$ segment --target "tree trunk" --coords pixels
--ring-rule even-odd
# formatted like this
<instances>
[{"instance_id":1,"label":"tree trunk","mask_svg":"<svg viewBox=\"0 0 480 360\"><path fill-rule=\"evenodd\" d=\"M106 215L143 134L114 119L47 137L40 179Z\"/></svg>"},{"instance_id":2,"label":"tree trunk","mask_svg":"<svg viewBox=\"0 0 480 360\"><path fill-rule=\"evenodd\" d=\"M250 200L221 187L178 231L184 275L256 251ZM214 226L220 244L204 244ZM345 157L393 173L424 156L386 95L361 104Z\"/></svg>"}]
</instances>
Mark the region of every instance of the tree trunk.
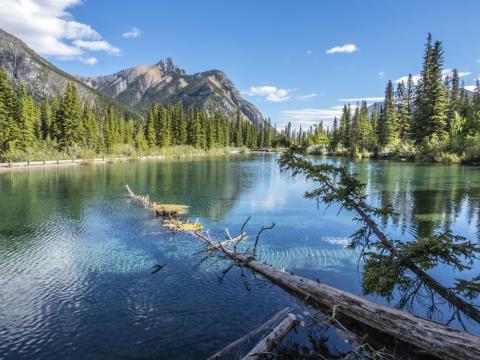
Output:
<instances>
[{"instance_id":1,"label":"tree trunk","mask_svg":"<svg viewBox=\"0 0 480 360\"><path fill-rule=\"evenodd\" d=\"M297 317L292 314L288 314L280 324L275 327L272 331L255 346L242 360L258 360L264 358L266 354L270 353L274 348L288 333L298 322Z\"/></svg>"},{"instance_id":2,"label":"tree trunk","mask_svg":"<svg viewBox=\"0 0 480 360\"><path fill-rule=\"evenodd\" d=\"M221 247L222 251L231 258L261 274L273 282L285 288L302 297L332 309L336 313L343 315L367 325L374 329L390 335L404 342L415 346L430 354L442 359L456 360L461 359L480 359L480 337L428 320L382 305L324 284L281 270L234 252L227 248ZM192 233L198 238L212 247L215 243L201 234Z\"/></svg>"}]
</instances>

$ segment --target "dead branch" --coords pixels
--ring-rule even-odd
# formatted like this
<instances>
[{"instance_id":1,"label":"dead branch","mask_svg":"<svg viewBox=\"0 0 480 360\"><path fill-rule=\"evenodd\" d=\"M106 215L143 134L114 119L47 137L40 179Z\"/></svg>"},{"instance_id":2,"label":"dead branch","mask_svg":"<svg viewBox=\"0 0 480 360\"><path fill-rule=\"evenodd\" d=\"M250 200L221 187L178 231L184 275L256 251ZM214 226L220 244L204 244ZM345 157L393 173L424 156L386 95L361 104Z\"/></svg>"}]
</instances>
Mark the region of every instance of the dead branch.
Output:
<instances>
[{"instance_id":1,"label":"dead branch","mask_svg":"<svg viewBox=\"0 0 480 360\"><path fill-rule=\"evenodd\" d=\"M224 348L207 359L208 360L215 360L228 353L250 339L251 338L268 329L279 320L285 316L291 309L287 307L277 313L270 319L244 336L231 343Z\"/></svg>"},{"instance_id":2,"label":"dead branch","mask_svg":"<svg viewBox=\"0 0 480 360\"><path fill-rule=\"evenodd\" d=\"M294 314L288 314L283 320L244 357L243 356L242 360L257 360L262 358L264 354L269 354L274 348L288 333L292 329L300 322Z\"/></svg>"}]
</instances>

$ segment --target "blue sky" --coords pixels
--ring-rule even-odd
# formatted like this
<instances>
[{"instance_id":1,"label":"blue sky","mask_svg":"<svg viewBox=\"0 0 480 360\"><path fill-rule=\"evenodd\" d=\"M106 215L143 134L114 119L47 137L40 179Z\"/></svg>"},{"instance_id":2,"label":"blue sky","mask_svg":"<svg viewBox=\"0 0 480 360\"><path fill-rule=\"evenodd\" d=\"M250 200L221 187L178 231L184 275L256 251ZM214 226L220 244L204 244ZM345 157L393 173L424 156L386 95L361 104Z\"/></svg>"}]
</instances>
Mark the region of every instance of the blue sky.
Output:
<instances>
[{"instance_id":1,"label":"blue sky","mask_svg":"<svg viewBox=\"0 0 480 360\"><path fill-rule=\"evenodd\" d=\"M473 85L476 78L480 76L480 48L478 20L480 13L480 0L445 1L441 0L363 1L276 1L270 0L216 1L78 0L1 0L0 27L20 38L63 70L78 75L104 75L139 64L152 64L164 57L172 57L176 63L190 74L215 68L225 71L243 95L280 126L291 120L296 125L307 125L320 120L329 121L347 99L382 98L387 79L396 80L410 73L419 73L426 33L431 31L434 38L443 41L445 49L445 68L457 68L462 74L466 85Z\"/></svg>"}]
</instances>

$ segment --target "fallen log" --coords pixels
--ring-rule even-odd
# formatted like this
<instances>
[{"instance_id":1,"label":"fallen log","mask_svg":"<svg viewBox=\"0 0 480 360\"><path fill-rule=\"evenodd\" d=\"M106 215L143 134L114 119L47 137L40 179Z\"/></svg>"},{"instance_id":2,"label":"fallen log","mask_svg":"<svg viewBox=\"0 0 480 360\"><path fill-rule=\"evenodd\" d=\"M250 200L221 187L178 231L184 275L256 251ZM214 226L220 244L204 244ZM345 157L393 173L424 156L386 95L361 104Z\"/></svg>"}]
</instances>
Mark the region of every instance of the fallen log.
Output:
<instances>
[{"instance_id":1,"label":"fallen log","mask_svg":"<svg viewBox=\"0 0 480 360\"><path fill-rule=\"evenodd\" d=\"M220 249L233 260L237 261L305 300L309 300L331 309L333 314L340 314L401 340L441 359L455 360L460 359L480 359L480 337L474 335L467 332L454 329L442 324L435 322L383 305L371 301L330 286L281 270L260 262L222 246ZM200 233L192 233L198 238L210 246L217 244Z\"/></svg>"},{"instance_id":2,"label":"fallen log","mask_svg":"<svg viewBox=\"0 0 480 360\"><path fill-rule=\"evenodd\" d=\"M298 324L298 320L296 316L292 314L288 314L281 323L276 326L272 331L255 346L242 360L256 360L260 359L265 358L265 355L269 354L274 348L288 333L292 329Z\"/></svg>"},{"instance_id":3,"label":"fallen log","mask_svg":"<svg viewBox=\"0 0 480 360\"><path fill-rule=\"evenodd\" d=\"M263 324L250 332L244 336L231 343L224 348L213 355L206 360L215 360L228 353L239 346L243 343L249 340L249 339L270 328L278 321L287 315L291 308L286 308L276 313L274 317L273 317Z\"/></svg>"},{"instance_id":4,"label":"fallen log","mask_svg":"<svg viewBox=\"0 0 480 360\"><path fill-rule=\"evenodd\" d=\"M322 283L316 282L273 267L258 261L249 256L238 253L225 246L220 242L216 242L199 232L191 231L190 233L208 245L222 251L230 258L258 273L306 301L312 301L322 306L332 309L332 319L337 314L345 316L420 349L426 353L446 360L469 359L480 359L480 337L467 332L454 329L442 324L418 317L413 315L360 297ZM146 206L151 203L148 196L137 196L127 187L130 196Z\"/></svg>"},{"instance_id":5,"label":"fallen log","mask_svg":"<svg viewBox=\"0 0 480 360\"><path fill-rule=\"evenodd\" d=\"M461 312L480 324L480 309L464 300L458 293L451 289L444 286L408 257L403 256L401 252L395 244L380 228L377 224L374 217L375 212L371 207L367 205L364 199L355 192L351 192L345 197L345 189L339 189L331 178L335 176L345 177L345 168L331 168L323 171L323 173L317 171L319 167L296 155L294 149L290 149L283 154L279 162L282 170L291 170L295 175L301 174L323 185L320 188L310 193L309 197L314 197L326 199L335 199L348 209L357 213L360 218L356 219L362 221L368 229L379 241L384 249L388 251L392 257L398 260L409 269L430 289L434 291ZM364 248L368 247L369 241L367 236L367 241L363 237L363 241L356 245ZM351 183L352 179L347 180Z\"/></svg>"}]
</instances>

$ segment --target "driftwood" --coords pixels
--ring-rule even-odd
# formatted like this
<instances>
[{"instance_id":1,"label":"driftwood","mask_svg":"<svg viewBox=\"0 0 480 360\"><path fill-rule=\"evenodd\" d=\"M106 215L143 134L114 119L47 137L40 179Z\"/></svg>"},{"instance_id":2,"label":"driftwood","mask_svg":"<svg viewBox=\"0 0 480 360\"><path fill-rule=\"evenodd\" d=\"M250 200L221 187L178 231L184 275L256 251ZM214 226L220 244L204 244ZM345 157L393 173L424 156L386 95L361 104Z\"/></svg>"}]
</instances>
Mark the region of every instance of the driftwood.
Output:
<instances>
[{"instance_id":1,"label":"driftwood","mask_svg":"<svg viewBox=\"0 0 480 360\"><path fill-rule=\"evenodd\" d=\"M215 360L228 353L253 337L266 330L271 328L275 323L287 315L290 310L288 307L276 313L273 317L263 324L250 332L244 336L231 343L224 348L213 355L206 360Z\"/></svg>"},{"instance_id":2,"label":"driftwood","mask_svg":"<svg viewBox=\"0 0 480 360\"><path fill-rule=\"evenodd\" d=\"M296 316L292 314L288 314L283 320L244 357L243 356L242 360L256 360L264 358L268 354L272 351L275 346L287 335L290 330L296 326L299 322Z\"/></svg>"},{"instance_id":3,"label":"driftwood","mask_svg":"<svg viewBox=\"0 0 480 360\"><path fill-rule=\"evenodd\" d=\"M480 359L480 337L474 335L467 332L454 329L439 323L424 319L390 307L375 303L371 301L324 284L280 270L233 251L225 247L220 248L228 257L261 274L273 282L292 292L303 299L315 302L331 309L333 314L341 314L377 330L390 335L404 342L415 346L430 354L442 359L456 360L461 359ZM193 233L196 237L210 246L216 245L210 239L199 233Z\"/></svg>"}]
</instances>

